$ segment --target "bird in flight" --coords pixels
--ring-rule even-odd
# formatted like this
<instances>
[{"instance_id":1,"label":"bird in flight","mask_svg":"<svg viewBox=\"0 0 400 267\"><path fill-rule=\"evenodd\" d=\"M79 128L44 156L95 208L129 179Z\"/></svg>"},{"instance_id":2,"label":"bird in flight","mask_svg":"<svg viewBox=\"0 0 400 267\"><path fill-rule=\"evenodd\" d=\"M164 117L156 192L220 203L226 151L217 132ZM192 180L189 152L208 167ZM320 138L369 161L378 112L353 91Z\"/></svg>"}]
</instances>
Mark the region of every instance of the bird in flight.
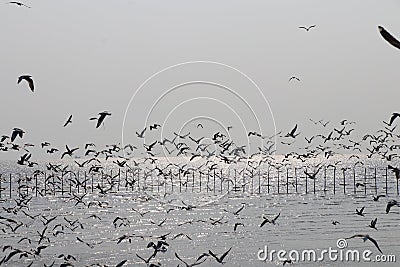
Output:
<instances>
[{"instance_id":1,"label":"bird in flight","mask_svg":"<svg viewBox=\"0 0 400 267\"><path fill-rule=\"evenodd\" d=\"M140 133L136 132L137 137L140 138L144 138L144 134L146 130L146 126Z\"/></svg>"},{"instance_id":2,"label":"bird in flight","mask_svg":"<svg viewBox=\"0 0 400 267\"><path fill-rule=\"evenodd\" d=\"M383 122L389 126L392 126L392 124L397 117L400 117L400 113L396 112L392 113L389 123L386 123L385 121Z\"/></svg>"},{"instance_id":3,"label":"bird in flight","mask_svg":"<svg viewBox=\"0 0 400 267\"><path fill-rule=\"evenodd\" d=\"M314 28L315 26L316 28L316 25L312 25L308 27L303 26L299 26L298 28L306 30L307 32L311 30L310 29Z\"/></svg>"},{"instance_id":4,"label":"bird in flight","mask_svg":"<svg viewBox=\"0 0 400 267\"><path fill-rule=\"evenodd\" d=\"M293 76L289 78L289 83L291 80L295 80L300 81L300 79L298 77L294 76Z\"/></svg>"},{"instance_id":5,"label":"bird in flight","mask_svg":"<svg viewBox=\"0 0 400 267\"><path fill-rule=\"evenodd\" d=\"M111 116L111 113L107 111L105 111L98 113L99 117L98 118L94 117L90 118L90 120L97 120L97 123L96 128L100 128L99 127L103 122L106 117L107 116Z\"/></svg>"},{"instance_id":6,"label":"bird in flight","mask_svg":"<svg viewBox=\"0 0 400 267\"><path fill-rule=\"evenodd\" d=\"M399 49L400 49L400 41L399 41L387 31L381 26L378 26L379 31L382 37L393 46Z\"/></svg>"},{"instance_id":7,"label":"bird in flight","mask_svg":"<svg viewBox=\"0 0 400 267\"><path fill-rule=\"evenodd\" d=\"M18 128L14 128L12 133L11 136L11 142L13 142L18 135L21 139L22 138L24 133L25 133L22 129Z\"/></svg>"},{"instance_id":8,"label":"bird in flight","mask_svg":"<svg viewBox=\"0 0 400 267\"><path fill-rule=\"evenodd\" d=\"M34 92L34 83L31 75L23 75L19 76L17 83L18 84L23 80L27 81L32 92Z\"/></svg>"},{"instance_id":9,"label":"bird in flight","mask_svg":"<svg viewBox=\"0 0 400 267\"><path fill-rule=\"evenodd\" d=\"M294 138L300 134L301 133L295 134L297 129L297 123L294 128L288 133L284 136L286 137L290 137Z\"/></svg>"},{"instance_id":10,"label":"bird in flight","mask_svg":"<svg viewBox=\"0 0 400 267\"><path fill-rule=\"evenodd\" d=\"M345 239L351 239L357 237L361 237L365 243L366 239L367 240L371 241L376 247L379 251L379 252L383 253L382 252L378 245L377 241L368 235L357 234L352 236L348 238Z\"/></svg>"},{"instance_id":11,"label":"bird in flight","mask_svg":"<svg viewBox=\"0 0 400 267\"><path fill-rule=\"evenodd\" d=\"M22 6L27 8L31 8L31 7L24 4L20 2L12 1L10 1L9 4L14 4L19 6L22 7Z\"/></svg>"},{"instance_id":12,"label":"bird in flight","mask_svg":"<svg viewBox=\"0 0 400 267\"><path fill-rule=\"evenodd\" d=\"M69 124L72 123L72 115L70 115L68 119L65 123L63 127L65 127Z\"/></svg>"}]
</instances>

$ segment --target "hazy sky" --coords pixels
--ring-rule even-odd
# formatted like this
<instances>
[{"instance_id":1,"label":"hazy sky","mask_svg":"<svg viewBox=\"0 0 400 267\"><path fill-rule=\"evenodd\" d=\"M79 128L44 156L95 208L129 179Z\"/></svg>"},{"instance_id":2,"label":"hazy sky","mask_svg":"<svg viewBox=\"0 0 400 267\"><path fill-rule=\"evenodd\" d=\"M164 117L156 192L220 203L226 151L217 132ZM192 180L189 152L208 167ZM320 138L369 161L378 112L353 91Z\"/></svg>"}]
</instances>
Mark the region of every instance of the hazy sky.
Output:
<instances>
[{"instance_id":1,"label":"hazy sky","mask_svg":"<svg viewBox=\"0 0 400 267\"><path fill-rule=\"evenodd\" d=\"M0 46L1 117L0 134L10 135L12 128L18 127L27 131L23 141L38 144L45 140L62 149L66 143L73 147L89 142L100 144L121 142L123 118L129 102L143 81L165 68L188 61L212 61L230 66L245 74L259 86L260 91L244 76L230 68L208 63L188 64L169 69L153 78L136 93L127 112L124 131L125 142L136 143L135 131L141 130L147 122L164 124L164 133L182 129L198 137L210 133L194 127L200 121L214 133L219 124L234 126L231 134L244 144L247 131L254 130L270 135L274 133L274 125L269 108L263 97L268 101L278 130L288 131L297 123L304 136L319 131L308 118L330 120L333 127L343 118L356 121L359 134L374 132L393 111L399 111L400 86L400 51L386 43L379 34L377 26L382 25L392 34L400 38L400 1L350 1L301 1L235 1L231 0L207 1L170 0L154 1L80 1L22 1L33 8L26 8L4 3L0 8L1 41ZM104 127L95 130L95 122L88 119L105 110L111 111L112 117L106 118ZM33 76L36 88L33 94L25 83L15 84L20 74L29 74ZM66 128L62 127L69 114L73 114L73 123ZM309 33L297 27L317 24ZM14 157L21 152L0 154L0 158ZM299 77L301 81L287 82L292 75ZM262 129L257 129L257 119ZM192 83L200 80L208 83Z\"/></svg>"}]
</instances>

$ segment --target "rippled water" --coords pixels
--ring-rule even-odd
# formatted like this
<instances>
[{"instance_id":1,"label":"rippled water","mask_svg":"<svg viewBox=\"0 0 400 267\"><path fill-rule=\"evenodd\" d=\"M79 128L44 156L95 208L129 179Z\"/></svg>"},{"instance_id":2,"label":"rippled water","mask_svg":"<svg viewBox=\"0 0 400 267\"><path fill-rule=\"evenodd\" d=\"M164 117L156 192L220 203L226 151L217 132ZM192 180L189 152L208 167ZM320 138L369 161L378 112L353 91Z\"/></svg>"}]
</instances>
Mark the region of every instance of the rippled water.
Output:
<instances>
[{"instance_id":1,"label":"rippled water","mask_svg":"<svg viewBox=\"0 0 400 267\"><path fill-rule=\"evenodd\" d=\"M387 201L394 199L400 200L394 190L395 183L390 179L389 197L382 197L376 202L371 199L375 192L369 188L365 196L363 189L358 190L355 196L352 190L352 180L349 181L349 191L344 195L338 181L338 192L333 196L331 174L328 172L328 190L324 192L318 189L314 195L311 188L308 194L304 194L304 179L299 177L299 193L295 194L291 184L291 194L279 194L274 190L268 195L265 188L259 193L248 188L244 191L236 192L203 191L186 189L165 192L161 190L136 191L122 190L103 195L89 190L83 199L83 204L71 199L67 191L62 198L61 194L33 197L26 208L14 213L9 213L5 210L16 206L15 197L9 199L3 190L1 216L24 223L13 233L5 220L1 218L0 235L2 246L10 245L14 248L31 251L38 247L39 233L45 229L43 216L48 219L57 216L46 228L45 233L49 240L43 240L40 245L48 246L37 256L30 255L26 258L19 259L19 255L12 257L4 266L27 266L32 262L32 266L50 265L55 260L55 267L66 261L57 257L61 254L69 254L75 257L70 263L76 266L87 266L93 264L113 266L126 259L125 266L147 266L135 254L148 258L154 250L145 247L151 241L156 242L161 235L167 234L166 241L169 245L165 253L159 252L151 262L163 266L185 266L175 257L175 253L189 263L193 263L201 254L210 250L219 255L233 247L224 260L226 266L266 266L283 265L276 257L273 261L260 261L257 257L259 250L267 246L269 250L295 250L314 249L317 253L330 248L337 249L336 240L358 234L369 234L376 240L385 255L395 255L399 261L400 244L398 240L400 233L400 208L394 206L388 215L385 211ZM330 261L327 256L323 262L302 261L293 263L297 265L320 266L377 266L377 263ZM371 259L380 254L370 241L363 242L361 238L348 239L348 249L372 250ZM263 215L269 218L274 217L280 213L275 225L267 223L262 228ZM220 266L212 257L207 257L206 261L199 266ZM365 216L355 215L355 209L365 206ZM373 218L378 218L376 230L367 226ZM130 243L127 239L117 243L121 235L132 235ZM11 250L0 251L0 259L10 254ZM185 207L182 201L195 207L187 210L178 207ZM232 214L244 204L245 208L236 215ZM24 240L18 243L25 236L32 240L31 244ZM383 266L397 266L398 263L384 263ZM22 210L32 216L39 215L32 219L22 213ZM243 223L238 228L234 231L234 223ZM191 240L184 236L173 237L181 233L187 234ZM142 216L136 211L149 212ZM379 193L384 192L384 187L379 187ZM71 226L70 222L76 220L80 221ZM78 196L84 196L82 189L79 194L75 191ZM114 222L118 216L125 219ZM331 221L339 221L338 225L333 225ZM155 225L166 219L161 226ZM78 238L87 243L79 242Z\"/></svg>"}]
</instances>

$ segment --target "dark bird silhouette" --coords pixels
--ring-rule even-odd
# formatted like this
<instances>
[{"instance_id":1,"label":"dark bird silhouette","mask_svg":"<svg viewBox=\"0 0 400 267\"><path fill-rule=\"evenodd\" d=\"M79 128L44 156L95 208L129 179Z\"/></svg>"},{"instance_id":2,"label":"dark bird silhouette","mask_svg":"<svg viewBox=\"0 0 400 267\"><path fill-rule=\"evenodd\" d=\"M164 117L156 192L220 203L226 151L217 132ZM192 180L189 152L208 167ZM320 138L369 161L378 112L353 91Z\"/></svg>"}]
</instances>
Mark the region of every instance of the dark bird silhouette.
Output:
<instances>
[{"instance_id":1,"label":"dark bird silhouette","mask_svg":"<svg viewBox=\"0 0 400 267\"><path fill-rule=\"evenodd\" d=\"M13 142L16 138L18 135L21 139L22 138L24 133L25 133L22 129L18 128L14 128L11 135L11 142Z\"/></svg>"},{"instance_id":2,"label":"dark bird silhouette","mask_svg":"<svg viewBox=\"0 0 400 267\"><path fill-rule=\"evenodd\" d=\"M289 83L291 80L295 80L300 81L300 79L298 77L294 76L293 76L289 78Z\"/></svg>"},{"instance_id":3,"label":"dark bird silhouette","mask_svg":"<svg viewBox=\"0 0 400 267\"><path fill-rule=\"evenodd\" d=\"M399 206L398 202L395 200L390 200L387 204L386 209L386 213L389 213L391 208L394 206Z\"/></svg>"},{"instance_id":4,"label":"dark bird silhouette","mask_svg":"<svg viewBox=\"0 0 400 267\"><path fill-rule=\"evenodd\" d=\"M198 259L193 263L192 264L188 264L187 262L180 258L178 254L175 251L175 257L180 261L185 264L186 267L190 267L198 265L204 262L207 259L205 259L201 261Z\"/></svg>"},{"instance_id":5,"label":"dark bird silhouette","mask_svg":"<svg viewBox=\"0 0 400 267\"><path fill-rule=\"evenodd\" d=\"M400 42L393 36L381 26L378 26L379 31L382 37L389 43L393 46L399 49L400 49Z\"/></svg>"},{"instance_id":6,"label":"dark bird silhouette","mask_svg":"<svg viewBox=\"0 0 400 267\"><path fill-rule=\"evenodd\" d=\"M26 5L23 3L14 1L10 1L9 4L13 4L17 5L21 7L31 8L31 7Z\"/></svg>"},{"instance_id":7,"label":"dark bird silhouette","mask_svg":"<svg viewBox=\"0 0 400 267\"><path fill-rule=\"evenodd\" d=\"M363 210L364 212L365 207L362 207L360 210L356 209L356 214L362 216L364 216Z\"/></svg>"},{"instance_id":8,"label":"dark bird silhouette","mask_svg":"<svg viewBox=\"0 0 400 267\"><path fill-rule=\"evenodd\" d=\"M357 237L361 237L365 243L366 239L367 240L371 241L379 251L379 252L383 253L382 252L378 245L377 241L368 235L357 234L352 236L348 238L345 239L351 239Z\"/></svg>"},{"instance_id":9,"label":"dark bird silhouette","mask_svg":"<svg viewBox=\"0 0 400 267\"><path fill-rule=\"evenodd\" d=\"M400 178L400 169L396 167L394 167L390 165L388 165L388 169L390 169L395 175L397 180L398 179Z\"/></svg>"},{"instance_id":10,"label":"dark bird silhouette","mask_svg":"<svg viewBox=\"0 0 400 267\"><path fill-rule=\"evenodd\" d=\"M213 257L214 257L217 262L222 264L224 263L223 261L226 256L227 256L230 251L231 251L232 247L224 253L223 254L221 257L219 257L216 255L210 250L209 249L209 254Z\"/></svg>"},{"instance_id":11,"label":"dark bird silhouette","mask_svg":"<svg viewBox=\"0 0 400 267\"><path fill-rule=\"evenodd\" d=\"M105 111L98 113L99 117L97 118L92 118L89 120L97 120L96 128L100 127L100 126L103 122L106 117L107 116L111 116L111 113L107 111Z\"/></svg>"},{"instance_id":12,"label":"dark bird silhouette","mask_svg":"<svg viewBox=\"0 0 400 267\"><path fill-rule=\"evenodd\" d=\"M73 152L79 149L80 148L75 148L71 149L67 146L69 145L66 145L66 150L68 151L66 151L62 154L61 158L62 160L64 156L67 155L71 156L72 157Z\"/></svg>"},{"instance_id":13,"label":"dark bird silhouette","mask_svg":"<svg viewBox=\"0 0 400 267\"><path fill-rule=\"evenodd\" d=\"M377 230L376 226L377 220L377 218L376 218L372 220L371 221L369 225L369 227L374 229Z\"/></svg>"},{"instance_id":14,"label":"dark bird silhouette","mask_svg":"<svg viewBox=\"0 0 400 267\"><path fill-rule=\"evenodd\" d=\"M162 126L159 124L152 124L154 125L150 125L150 131L154 129L156 130L157 129Z\"/></svg>"},{"instance_id":15,"label":"dark bird silhouette","mask_svg":"<svg viewBox=\"0 0 400 267\"><path fill-rule=\"evenodd\" d=\"M144 134L146 130L146 126L140 133L136 132L137 137L140 138L144 138Z\"/></svg>"},{"instance_id":16,"label":"dark bird silhouette","mask_svg":"<svg viewBox=\"0 0 400 267\"><path fill-rule=\"evenodd\" d=\"M64 127L65 127L69 124L72 123L72 116L71 114L63 126Z\"/></svg>"},{"instance_id":17,"label":"dark bird silhouette","mask_svg":"<svg viewBox=\"0 0 400 267\"><path fill-rule=\"evenodd\" d=\"M17 83L19 84L22 80L23 80L27 81L30 88L33 93L34 91L34 83L32 78L31 77L33 76L27 75L23 75L19 76Z\"/></svg>"},{"instance_id":18,"label":"dark bird silhouette","mask_svg":"<svg viewBox=\"0 0 400 267\"><path fill-rule=\"evenodd\" d=\"M244 226L244 224L242 223L235 223L234 228L234 232L236 232L238 226Z\"/></svg>"},{"instance_id":19,"label":"dark bird silhouette","mask_svg":"<svg viewBox=\"0 0 400 267\"><path fill-rule=\"evenodd\" d=\"M274 225L276 224L276 220L279 218L280 214L280 212L276 217L271 220L267 218L264 216L263 217L264 221L261 223L260 227L264 226L266 223L270 223Z\"/></svg>"},{"instance_id":20,"label":"dark bird silhouette","mask_svg":"<svg viewBox=\"0 0 400 267\"><path fill-rule=\"evenodd\" d=\"M297 28L302 29L303 29L307 31L307 32L311 30L310 29L314 28L315 27L317 26L315 25L311 25L307 27L303 26L300 26Z\"/></svg>"},{"instance_id":21,"label":"dark bird silhouette","mask_svg":"<svg viewBox=\"0 0 400 267\"><path fill-rule=\"evenodd\" d=\"M288 133L285 135L285 137L289 137L294 138L300 134L301 133L295 134L297 129L297 123L294 128Z\"/></svg>"},{"instance_id":22,"label":"dark bird silhouette","mask_svg":"<svg viewBox=\"0 0 400 267\"><path fill-rule=\"evenodd\" d=\"M202 129L203 127L203 126L200 122L198 125L197 123L197 128L201 127Z\"/></svg>"}]
</instances>

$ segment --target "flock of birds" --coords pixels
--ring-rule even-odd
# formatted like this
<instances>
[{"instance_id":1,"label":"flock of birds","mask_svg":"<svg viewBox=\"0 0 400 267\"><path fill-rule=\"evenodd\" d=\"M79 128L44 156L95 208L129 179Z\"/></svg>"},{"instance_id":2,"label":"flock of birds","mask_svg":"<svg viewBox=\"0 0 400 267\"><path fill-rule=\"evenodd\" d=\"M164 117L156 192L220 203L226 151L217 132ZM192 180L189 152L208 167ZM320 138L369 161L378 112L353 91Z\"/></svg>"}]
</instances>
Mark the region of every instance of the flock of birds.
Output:
<instances>
[{"instance_id":1,"label":"flock of birds","mask_svg":"<svg viewBox=\"0 0 400 267\"><path fill-rule=\"evenodd\" d=\"M375 132L366 134L359 140L352 138L355 122L344 119L330 129L331 121L309 119L309 121L324 132L303 138L298 123L286 132L282 131L269 136L253 131L247 133L247 139L258 139L262 144L255 153L249 155L248 146L235 143L228 135L234 126L227 126L224 130L216 131L210 136L176 132L167 138L148 141L147 135L149 131L159 131L163 126L157 122L135 132L137 139L143 141L143 145L122 144L110 144L99 150L94 143L86 143L84 148L65 146L65 150L54 146L48 141L41 142L40 147L46 154L59 155L60 163L48 162L44 166L56 177L82 169L87 169L89 173L101 173L105 162L113 164L116 168L129 169L142 168L152 171L157 171L158 175L166 180L170 179L172 169L185 177L194 170L206 173L223 166L228 168L240 163L247 164L241 175L246 176L251 171L265 164L271 165L278 169L292 165L295 160L305 164L320 157L327 160L338 154L349 154L348 160L355 160L354 166L365 164L360 154L364 154L369 158L384 160L396 179L400 179L400 168L395 166L395 159L400 157L398 151L400 147L399 139L400 135L396 133L395 121L400 117L400 113L395 112L383 123L382 128ZM84 224L78 219L72 221L68 217L57 215L50 217L39 214L29 214L29 204L33 197L22 194L12 207L2 207L5 213L0 216L1 231L5 234L11 233L16 234L21 228L30 225L25 220L40 221L44 228L31 236L23 236L17 244L34 245L31 249L16 248L15 244L2 244L3 257L0 261L0 266L9 263L15 258L37 258L51 245L51 239L63 234L68 230L73 232L77 229L84 229ZM38 175L43 172L39 162L34 160L30 151L36 144L26 143L17 143L28 134L22 129L16 127L11 130L11 135L2 135L0 139L0 152L23 151L22 155L15 161L18 165L33 169L32 176ZM158 237L146 237L135 235L123 235L116 240L118 244L125 241L132 242L132 238L155 239L146 245L153 252L147 257L137 254L137 258L141 260L149 267L161 266L156 261L157 255L170 249L168 239L185 238L191 240L188 234L182 233L169 237L170 232ZM175 252L176 259L186 267L204 264L209 258L220 264L225 263L229 257L232 247L224 251L217 253L211 249L203 253L190 264ZM71 194L70 200L75 201L75 205L105 207L108 203L100 201L85 201L86 194ZM295 152L286 153L279 161L274 155L277 145L290 146L301 142L305 144ZM103 111L88 119L96 122L95 127L100 128L112 114L108 111ZM400 42L382 27L378 26L379 31L383 38L393 46L400 49ZM73 266L77 258L73 255L59 254L56 259L61 261L60 266ZM365 241L369 241L382 253L377 241L368 234L355 234L346 239L361 238ZM267 224L276 225L282 213L279 213L272 218L263 216L260 222L260 229ZM313 165L314 172L304 169L304 174L311 179L315 179L324 162ZM181 157L187 160L183 163L170 162L164 166L159 156L172 157ZM26 81L31 91L35 91L34 81L31 75L21 75L16 82ZM130 224L129 219L117 216L111 223L115 228ZM166 211L168 213L176 209L190 211L198 207L181 202L182 206L176 206ZM219 219L196 220L214 225L226 223L224 216ZM97 186L101 194L114 190L113 177L109 177L108 183L110 187L106 189ZM389 213L392 207L400 206L396 200L389 200L386 204L385 213ZM73 115L69 114L62 127L70 127L73 123ZM76 241L92 248L97 245L76 237ZM224 210L236 217L245 207L244 203L237 211ZM377 230L378 217L370 221L369 228ZM197 124L193 131L198 133L204 129L205 122ZM236 221L233 225L233 232L246 225ZM11 1L7 3L28 8L32 8L20 2ZM357 215L364 217L365 206L355 211ZM316 25L298 27L308 32L316 27ZM102 220L98 215L92 215L85 219ZM120 267L126 264L129 260L123 260L114 266ZM291 76L288 81L301 81L297 76ZM377 201L385 195L373 196L373 201ZM161 228L165 220L154 224ZM201 164L194 167L193 163L201 159ZM339 166L343 162L335 161L333 167ZM142 218L146 214L135 210ZM337 221L331 221L334 226L341 223ZM182 224L191 224L196 222L192 220ZM23 216L24 220L18 220L17 216ZM289 259L282 264L292 263ZM53 266L56 261L46 266ZM27 265L32 266L34 261ZM85 152L78 155L81 150ZM6 214L15 215L11 217Z\"/></svg>"}]
</instances>

